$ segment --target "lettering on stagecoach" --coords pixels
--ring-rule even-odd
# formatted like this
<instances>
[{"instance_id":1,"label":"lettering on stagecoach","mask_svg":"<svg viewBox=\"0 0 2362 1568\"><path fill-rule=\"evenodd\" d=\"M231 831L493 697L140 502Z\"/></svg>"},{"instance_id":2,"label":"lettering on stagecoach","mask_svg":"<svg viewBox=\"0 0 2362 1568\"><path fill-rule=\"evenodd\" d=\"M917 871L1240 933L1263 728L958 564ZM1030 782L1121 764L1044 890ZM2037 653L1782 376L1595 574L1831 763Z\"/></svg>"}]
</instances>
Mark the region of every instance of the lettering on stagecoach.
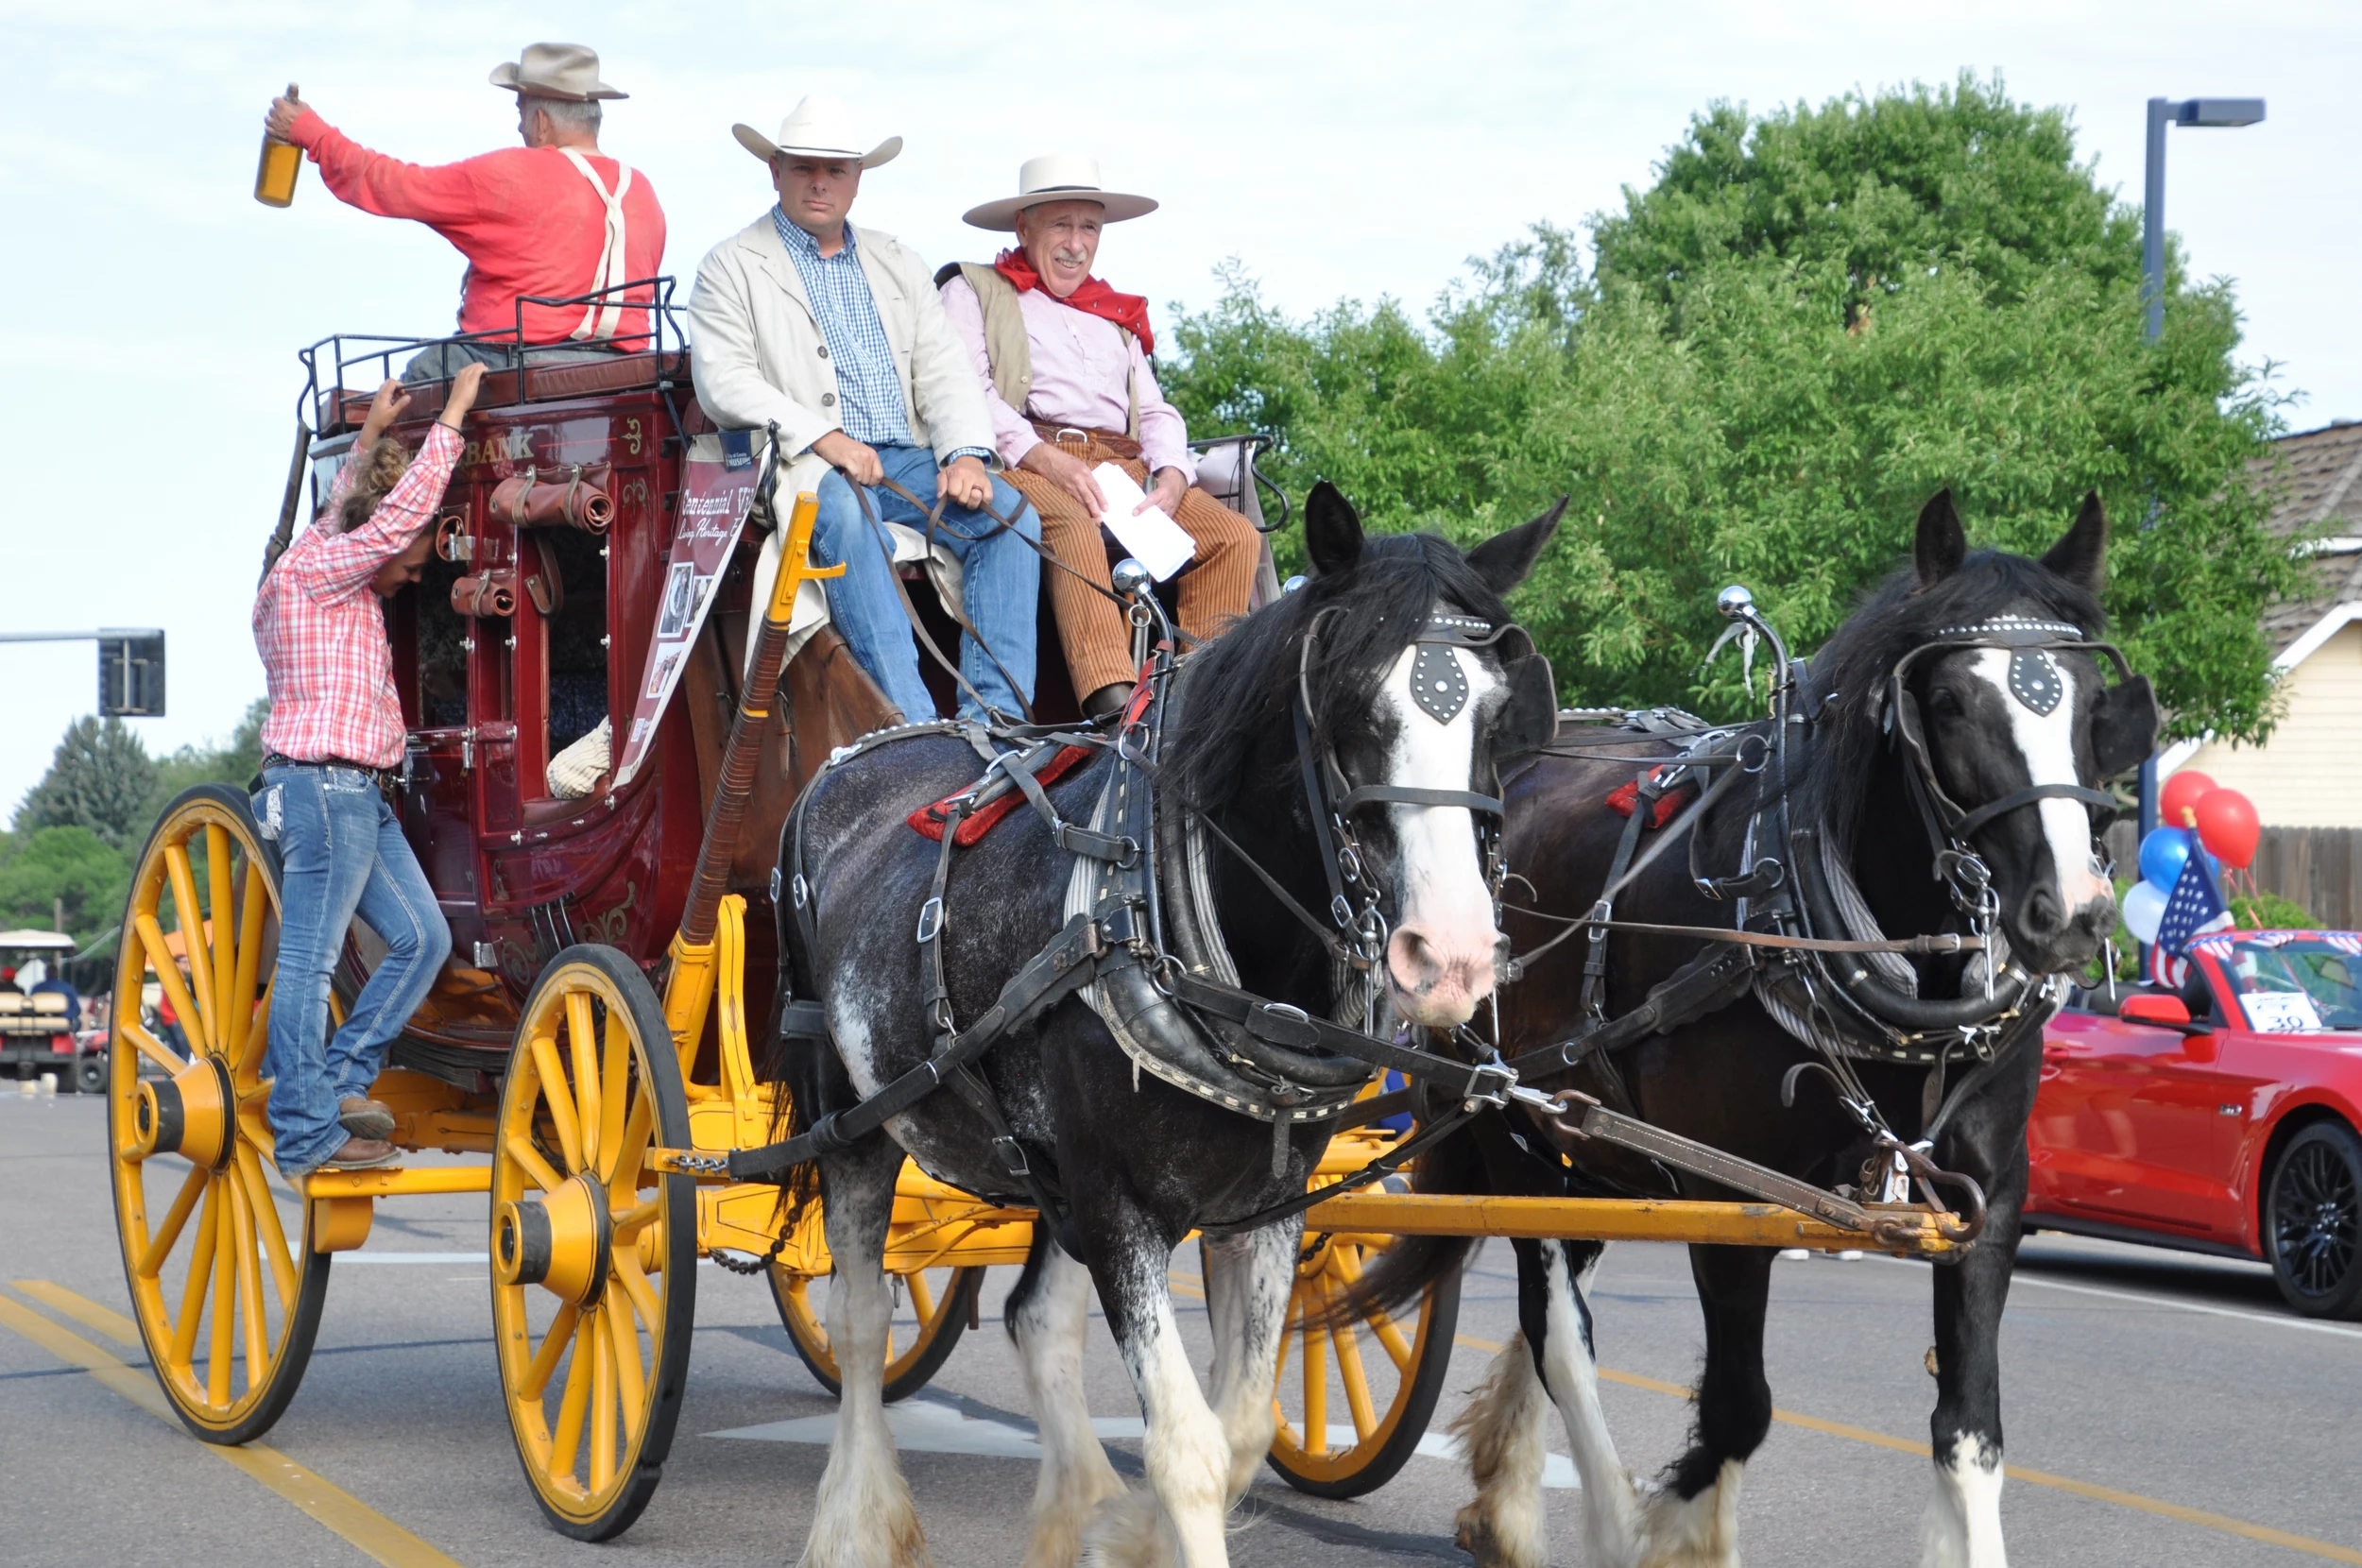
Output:
<instances>
[{"instance_id":1,"label":"lettering on stagecoach","mask_svg":"<svg viewBox=\"0 0 2362 1568\"><path fill-rule=\"evenodd\" d=\"M532 430L516 428L464 442L460 467L471 468L485 464L533 459Z\"/></svg>"}]
</instances>

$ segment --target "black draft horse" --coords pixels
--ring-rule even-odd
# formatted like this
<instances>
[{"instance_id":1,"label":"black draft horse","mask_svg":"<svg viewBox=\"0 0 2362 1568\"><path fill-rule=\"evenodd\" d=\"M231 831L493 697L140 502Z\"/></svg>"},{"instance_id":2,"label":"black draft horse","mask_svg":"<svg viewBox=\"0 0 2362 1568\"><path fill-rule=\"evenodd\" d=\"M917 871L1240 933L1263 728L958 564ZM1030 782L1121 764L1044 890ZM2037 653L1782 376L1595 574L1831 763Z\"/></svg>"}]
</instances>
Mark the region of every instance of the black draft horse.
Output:
<instances>
[{"instance_id":1,"label":"black draft horse","mask_svg":"<svg viewBox=\"0 0 2362 1568\"><path fill-rule=\"evenodd\" d=\"M2114 924L2113 889L2096 854L2084 790L2148 755L2156 730L2156 706L2145 677L2109 686L2084 640L2098 637L2107 522L2096 497L2042 559L1967 548L1947 491L1918 520L1915 562L1873 592L1811 661L1796 709L1811 716L1786 794L1793 821L1823 836L1886 936L1963 930L1963 916L1933 871L1938 850L1894 734L1889 679L1901 665L1928 762L1948 800L1968 810L2048 784L2043 794L1971 824L2012 962L2028 976L2056 976L2090 962ZM1600 1410L1587 1287L1602 1243L1517 1241L1521 1336L1499 1355L1460 1423L1479 1493L1459 1517L1459 1540L1481 1563L1525 1568L1544 1562L1540 1488L1546 1401L1562 1414L1581 1477L1593 1568L1737 1564L1737 1497L1742 1466L1767 1434L1772 1406L1762 1354L1772 1250L1693 1246L1690 1259L1705 1321L1705 1353L1690 1444L1655 1481L1636 1483L1618 1460ZM2040 1070L2040 1025L2056 1002L2032 989L1979 1082L1973 1054L1931 1083L1928 1065L1851 1063L1898 1138L1916 1139L1946 1092L1960 1092L1931 1150L1935 1165L1977 1181L1990 1206L1980 1240L1935 1270L1935 1495L1922 1524L1927 1568L2001 1568L1998 1337L2028 1173L2025 1135ZM1732 1003L1614 1053L1611 1063L1638 1113L1654 1123L1826 1187L1866 1182L1870 1137L1817 1072L1790 1070L1818 1057L1744 991ZM1511 934L1527 953L1566 928L1514 913L1522 893L1541 911L1580 915L1600 895L1624 823L1604 798L1669 749L1629 730L1572 724L1507 788ZM1419 1181L1431 1189L1535 1194L1665 1193L1662 1175L1576 1142L1515 1109L1484 1120L1428 1161ZM1613 900L1616 920L1730 929L1733 903L1707 899L1691 877L1737 869L1754 802L1744 791L1705 806L1688 856L1673 844ZM1502 991L1503 1054L1512 1059L1580 1034L1586 939L1578 930ZM1729 949L1693 937L1617 931L1609 938L1605 1014L1631 1011L1685 964ZM1369 1292L1395 1301L1465 1253L1465 1242L1403 1243ZM1984 991L1962 959L1919 958L1904 985L1934 1003ZM2049 625L2058 641L2027 665L1962 629ZM1616 1092L1588 1060L1554 1081L1607 1099ZM1681 1196L1728 1197L1709 1185L1682 1177ZM1759 837L1754 853L1789 856Z\"/></svg>"},{"instance_id":2,"label":"black draft horse","mask_svg":"<svg viewBox=\"0 0 2362 1568\"><path fill-rule=\"evenodd\" d=\"M1227 1561L1223 1518L1264 1457L1275 1426L1270 1380L1296 1261L1300 1217L1208 1244L1207 1299L1218 1348L1210 1405L1185 1356L1168 1294L1171 1253L1191 1228L1252 1219L1303 1191L1328 1136L1325 1121L1294 1126L1276 1146L1272 1128L1138 1070L1085 994L1070 996L990 1047L980 1071L1031 1171L1048 1174L1052 1206L1007 1310L1043 1443L1027 1562L1174 1560L1205 1568ZM1413 641L1438 614L1506 626L1505 593L1523 578L1557 526L1556 510L1462 554L1434 535L1368 538L1344 499L1323 484L1305 508L1311 580L1183 660L1172 676L1182 712L1155 743L1158 813L1189 802L1307 911L1330 907L1294 726L1300 691L1310 701L1310 732L1355 791L1496 794L1498 761L1547 741L1555 722L1546 663L1486 644L1458 650L1466 698L1446 722L1412 702ZM809 786L782 846L781 994L820 1000L830 1044L785 1042L796 1132L929 1061L943 1023L930 1004L915 931L925 929L939 849L905 819L976 783L981 762L969 738L939 725L868 741ZM843 1403L803 1555L806 1564L898 1565L925 1559L924 1538L883 1418L881 1389L890 1304L881 1261L904 1152L933 1175L977 1194L1032 1202L977 1096L937 1092L864 1137L790 1173L790 1202L819 1196L834 1270L829 1332L843 1369ZM1465 1021L1492 985L1503 940L1468 806L1344 803L1367 873L1383 890L1385 997L1398 1015L1441 1030ZM1090 909L1091 863L1056 845L1042 814L1019 809L955 859L938 912L951 1020L977 1020L1015 974ZM1209 856L1213 912L1244 990L1322 1017L1362 1023L1366 996L1238 855ZM1087 1289L1094 1285L1146 1418L1145 1466L1153 1499L1128 1495L1093 1434L1081 1381ZM1062 819L1087 823L1115 763L1104 752L1046 791Z\"/></svg>"}]
</instances>

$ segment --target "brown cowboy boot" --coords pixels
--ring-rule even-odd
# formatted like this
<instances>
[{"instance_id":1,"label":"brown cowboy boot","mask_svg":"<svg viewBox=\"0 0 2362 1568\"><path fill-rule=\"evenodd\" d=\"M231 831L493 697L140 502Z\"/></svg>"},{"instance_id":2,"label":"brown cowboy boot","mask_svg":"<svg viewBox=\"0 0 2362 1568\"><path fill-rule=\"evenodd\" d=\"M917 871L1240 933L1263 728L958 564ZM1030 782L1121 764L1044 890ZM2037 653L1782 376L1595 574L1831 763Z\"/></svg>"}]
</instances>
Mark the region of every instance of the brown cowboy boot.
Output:
<instances>
[{"instance_id":1,"label":"brown cowboy boot","mask_svg":"<svg viewBox=\"0 0 2362 1568\"><path fill-rule=\"evenodd\" d=\"M340 1148L318 1167L317 1170L354 1171L380 1167L394 1164L402 1152L389 1143L380 1140L350 1136Z\"/></svg>"},{"instance_id":2,"label":"brown cowboy boot","mask_svg":"<svg viewBox=\"0 0 2362 1568\"><path fill-rule=\"evenodd\" d=\"M349 1133L365 1140L380 1141L388 1139L395 1127L395 1116L388 1105L362 1096L351 1096L340 1099L338 1117L340 1123Z\"/></svg>"}]
</instances>

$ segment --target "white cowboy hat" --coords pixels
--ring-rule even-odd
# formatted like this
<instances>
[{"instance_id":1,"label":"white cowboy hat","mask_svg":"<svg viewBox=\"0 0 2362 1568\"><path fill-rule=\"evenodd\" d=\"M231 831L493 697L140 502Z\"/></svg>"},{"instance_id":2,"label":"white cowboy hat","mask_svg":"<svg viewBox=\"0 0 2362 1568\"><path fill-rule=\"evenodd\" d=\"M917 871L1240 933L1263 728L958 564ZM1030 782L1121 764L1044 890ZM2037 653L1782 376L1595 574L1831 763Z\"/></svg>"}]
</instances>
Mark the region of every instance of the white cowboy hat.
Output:
<instances>
[{"instance_id":1,"label":"white cowboy hat","mask_svg":"<svg viewBox=\"0 0 2362 1568\"><path fill-rule=\"evenodd\" d=\"M902 137L888 137L864 152L860 149L865 138L854 132L850 109L841 100L824 95L807 95L781 123L776 143L744 123L732 125L733 137L750 152L767 162L784 154L856 161L864 170L893 160L902 148Z\"/></svg>"},{"instance_id":2,"label":"white cowboy hat","mask_svg":"<svg viewBox=\"0 0 2362 1568\"><path fill-rule=\"evenodd\" d=\"M488 77L489 84L526 95L575 101L625 98L629 95L599 80L599 60L595 52L584 46L570 43L539 43L526 46L518 61L497 65Z\"/></svg>"},{"instance_id":3,"label":"white cowboy hat","mask_svg":"<svg viewBox=\"0 0 2362 1568\"><path fill-rule=\"evenodd\" d=\"M1030 207L1061 200L1087 200L1098 202L1104 209L1103 222L1113 223L1141 216L1158 209L1158 201L1143 196L1105 191L1101 187L1099 163L1095 158L1078 154L1050 154L1030 159L1020 167L1019 195L982 204L964 214L967 224L990 230L1014 231L1017 213Z\"/></svg>"}]
</instances>

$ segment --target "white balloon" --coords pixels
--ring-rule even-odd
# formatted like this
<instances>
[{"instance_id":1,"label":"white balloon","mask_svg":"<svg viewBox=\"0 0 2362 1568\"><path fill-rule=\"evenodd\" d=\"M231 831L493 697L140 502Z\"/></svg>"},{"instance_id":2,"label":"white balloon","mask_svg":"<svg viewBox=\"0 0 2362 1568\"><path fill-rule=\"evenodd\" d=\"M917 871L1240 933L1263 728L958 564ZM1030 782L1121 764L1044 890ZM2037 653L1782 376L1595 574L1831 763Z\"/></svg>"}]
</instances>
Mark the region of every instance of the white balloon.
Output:
<instances>
[{"instance_id":1,"label":"white balloon","mask_svg":"<svg viewBox=\"0 0 2362 1568\"><path fill-rule=\"evenodd\" d=\"M2137 940L2145 944L2153 944L2168 901L2167 895L2144 879L2134 883L2124 898L2120 907L2124 923Z\"/></svg>"}]
</instances>

